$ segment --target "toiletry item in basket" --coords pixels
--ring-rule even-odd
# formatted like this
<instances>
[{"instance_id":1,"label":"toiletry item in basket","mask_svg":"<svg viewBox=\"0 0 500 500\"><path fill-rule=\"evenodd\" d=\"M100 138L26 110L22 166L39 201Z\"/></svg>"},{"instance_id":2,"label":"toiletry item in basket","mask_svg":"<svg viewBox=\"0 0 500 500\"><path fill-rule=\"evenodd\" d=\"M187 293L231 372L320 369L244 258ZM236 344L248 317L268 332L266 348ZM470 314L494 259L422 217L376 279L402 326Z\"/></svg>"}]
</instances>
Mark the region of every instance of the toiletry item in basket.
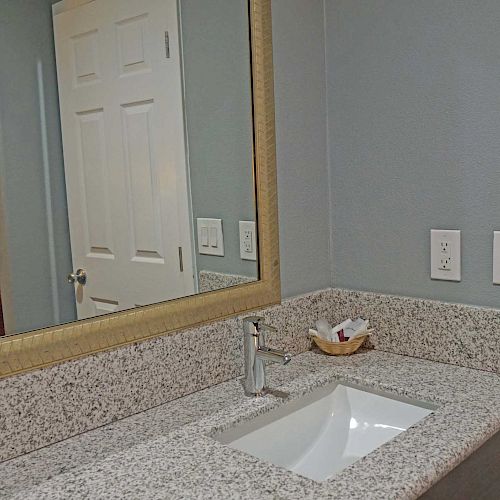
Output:
<instances>
[{"instance_id":1,"label":"toiletry item in basket","mask_svg":"<svg viewBox=\"0 0 500 500\"><path fill-rule=\"evenodd\" d=\"M340 342L339 334L344 328L347 325L352 321L349 319L336 326L332 328L328 321L324 319L320 319L316 321L316 325L317 335L322 338L330 342Z\"/></svg>"},{"instance_id":2,"label":"toiletry item in basket","mask_svg":"<svg viewBox=\"0 0 500 500\"><path fill-rule=\"evenodd\" d=\"M333 342L344 342L345 340L345 327L349 325L352 321L350 318L343 322L333 328L332 331Z\"/></svg>"},{"instance_id":3,"label":"toiletry item in basket","mask_svg":"<svg viewBox=\"0 0 500 500\"><path fill-rule=\"evenodd\" d=\"M316 321L316 325L317 335L322 338L328 341L332 341L332 328L328 321L325 319L320 319Z\"/></svg>"},{"instance_id":4,"label":"toiletry item in basket","mask_svg":"<svg viewBox=\"0 0 500 500\"><path fill-rule=\"evenodd\" d=\"M368 329L369 321L359 318L358 319L350 323L344 330L345 335L351 340L362 335L366 334L366 330Z\"/></svg>"}]
</instances>

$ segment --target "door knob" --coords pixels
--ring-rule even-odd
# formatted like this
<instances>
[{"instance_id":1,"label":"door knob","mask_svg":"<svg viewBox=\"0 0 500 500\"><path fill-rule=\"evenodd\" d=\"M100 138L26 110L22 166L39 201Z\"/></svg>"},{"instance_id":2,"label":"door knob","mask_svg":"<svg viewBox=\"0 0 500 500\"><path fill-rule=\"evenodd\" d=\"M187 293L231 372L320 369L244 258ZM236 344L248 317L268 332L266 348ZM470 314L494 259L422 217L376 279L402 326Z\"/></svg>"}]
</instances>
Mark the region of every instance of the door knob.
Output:
<instances>
[{"instance_id":1,"label":"door knob","mask_svg":"<svg viewBox=\"0 0 500 500\"><path fill-rule=\"evenodd\" d=\"M86 271L82 269L78 269L75 273L70 273L67 278L68 282L68 283L73 284L76 282L81 285L85 285L87 281L87 275Z\"/></svg>"}]
</instances>

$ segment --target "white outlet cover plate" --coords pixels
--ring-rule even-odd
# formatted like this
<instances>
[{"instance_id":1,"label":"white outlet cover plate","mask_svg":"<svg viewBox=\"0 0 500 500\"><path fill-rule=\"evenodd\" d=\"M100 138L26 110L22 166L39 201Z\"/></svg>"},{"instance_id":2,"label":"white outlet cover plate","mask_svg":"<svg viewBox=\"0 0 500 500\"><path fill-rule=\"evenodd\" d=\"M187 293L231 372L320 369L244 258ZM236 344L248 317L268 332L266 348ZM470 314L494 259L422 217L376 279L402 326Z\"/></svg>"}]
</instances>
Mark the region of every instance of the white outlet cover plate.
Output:
<instances>
[{"instance_id":1,"label":"white outlet cover plate","mask_svg":"<svg viewBox=\"0 0 500 500\"><path fill-rule=\"evenodd\" d=\"M240 257L242 260L257 261L257 244L256 223L253 221L239 221L239 229L240 251ZM248 250L246 242L249 242L251 249L249 252Z\"/></svg>"},{"instance_id":2,"label":"white outlet cover plate","mask_svg":"<svg viewBox=\"0 0 500 500\"><path fill-rule=\"evenodd\" d=\"M201 218L197 218L198 250L199 254L223 257L224 255L224 240L222 224L222 219ZM216 246L212 245L216 240Z\"/></svg>"},{"instance_id":3,"label":"white outlet cover plate","mask_svg":"<svg viewBox=\"0 0 500 500\"><path fill-rule=\"evenodd\" d=\"M431 279L460 282L461 280L461 230L432 230L431 232ZM440 268L442 267L441 260L442 256L441 247L442 242L448 243L450 263L448 271Z\"/></svg>"},{"instance_id":4,"label":"white outlet cover plate","mask_svg":"<svg viewBox=\"0 0 500 500\"><path fill-rule=\"evenodd\" d=\"M500 284L500 231L494 231L493 254L493 284Z\"/></svg>"}]
</instances>

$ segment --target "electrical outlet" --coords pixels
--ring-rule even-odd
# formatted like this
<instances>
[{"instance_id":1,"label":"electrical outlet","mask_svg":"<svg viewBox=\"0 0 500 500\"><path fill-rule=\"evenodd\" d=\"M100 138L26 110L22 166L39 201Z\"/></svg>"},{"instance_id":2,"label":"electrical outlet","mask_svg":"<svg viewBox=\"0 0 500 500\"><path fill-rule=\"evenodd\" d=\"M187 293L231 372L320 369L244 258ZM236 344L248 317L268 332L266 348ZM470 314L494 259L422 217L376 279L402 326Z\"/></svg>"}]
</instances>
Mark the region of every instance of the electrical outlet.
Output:
<instances>
[{"instance_id":1,"label":"electrical outlet","mask_svg":"<svg viewBox=\"0 0 500 500\"><path fill-rule=\"evenodd\" d=\"M494 231L493 254L493 284L500 285L500 231Z\"/></svg>"},{"instance_id":2,"label":"electrical outlet","mask_svg":"<svg viewBox=\"0 0 500 500\"><path fill-rule=\"evenodd\" d=\"M458 230L431 230L431 279L451 281L461 281L461 232Z\"/></svg>"},{"instance_id":3,"label":"electrical outlet","mask_svg":"<svg viewBox=\"0 0 500 500\"><path fill-rule=\"evenodd\" d=\"M450 271L451 269L452 264L451 263L451 256L450 258L446 257L441 257L440 262L438 269L441 270L446 271Z\"/></svg>"},{"instance_id":4,"label":"electrical outlet","mask_svg":"<svg viewBox=\"0 0 500 500\"><path fill-rule=\"evenodd\" d=\"M243 250L245 253L249 253L253 252L253 231L249 230L245 230L243 233Z\"/></svg>"},{"instance_id":5,"label":"electrical outlet","mask_svg":"<svg viewBox=\"0 0 500 500\"><path fill-rule=\"evenodd\" d=\"M441 257L451 257L451 250L450 243L446 240L441 240L440 243L440 249Z\"/></svg>"},{"instance_id":6,"label":"electrical outlet","mask_svg":"<svg viewBox=\"0 0 500 500\"><path fill-rule=\"evenodd\" d=\"M240 256L242 260L248 260L257 261L257 248L256 225L255 221L239 221L240 250Z\"/></svg>"}]
</instances>

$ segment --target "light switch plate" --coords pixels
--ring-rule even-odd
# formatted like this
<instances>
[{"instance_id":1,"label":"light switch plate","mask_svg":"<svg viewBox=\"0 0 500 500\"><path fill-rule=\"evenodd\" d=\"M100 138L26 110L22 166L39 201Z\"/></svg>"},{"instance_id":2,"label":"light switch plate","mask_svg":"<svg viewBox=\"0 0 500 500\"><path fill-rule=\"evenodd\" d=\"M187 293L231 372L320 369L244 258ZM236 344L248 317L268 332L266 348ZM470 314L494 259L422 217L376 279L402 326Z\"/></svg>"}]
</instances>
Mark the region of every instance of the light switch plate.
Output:
<instances>
[{"instance_id":1,"label":"light switch plate","mask_svg":"<svg viewBox=\"0 0 500 500\"><path fill-rule=\"evenodd\" d=\"M256 223L253 221L239 221L240 252L240 256L242 260L257 261L257 244Z\"/></svg>"},{"instance_id":2,"label":"light switch plate","mask_svg":"<svg viewBox=\"0 0 500 500\"><path fill-rule=\"evenodd\" d=\"M500 231L494 231L493 252L493 284L500 284Z\"/></svg>"},{"instance_id":3,"label":"light switch plate","mask_svg":"<svg viewBox=\"0 0 500 500\"><path fill-rule=\"evenodd\" d=\"M431 230L431 279L450 281L461 281L461 232L458 230Z\"/></svg>"},{"instance_id":4,"label":"light switch plate","mask_svg":"<svg viewBox=\"0 0 500 500\"><path fill-rule=\"evenodd\" d=\"M224 243L222 223L222 219L197 218L198 249L199 254L217 256L224 256Z\"/></svg>"}]
</instances>

